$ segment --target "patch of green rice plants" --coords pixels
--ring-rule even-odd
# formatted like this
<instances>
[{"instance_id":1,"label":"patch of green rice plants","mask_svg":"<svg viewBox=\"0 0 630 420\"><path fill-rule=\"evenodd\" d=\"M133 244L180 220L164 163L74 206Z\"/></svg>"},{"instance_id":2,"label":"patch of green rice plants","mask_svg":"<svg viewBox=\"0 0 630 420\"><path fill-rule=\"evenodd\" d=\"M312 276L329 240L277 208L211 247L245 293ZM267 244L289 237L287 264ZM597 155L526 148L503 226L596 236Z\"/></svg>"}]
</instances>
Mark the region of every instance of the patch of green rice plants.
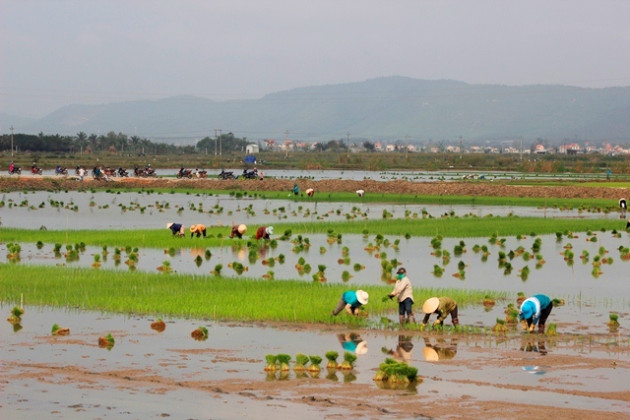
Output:
<instances>
[{"instance_id":1,"label":"patch of green rice plants","mask_svg":"<svg viewBox=\"0 0 630 420\"><path fill-rule=\"evenodd\" d=\"M309 357L310 365L307 369L308 371L313 373L317 373L321 371L321 367L320 365L322 361L322 358L318 355L310 355Z\"/></svg>"},{"instance_id":2,"label":"patch of green rice plants","mask_svg":"<svg viewBox=\"0 0 630 420\"><path fill-rule=\"evenodd\" d=\"M277 360L279 365L279 369L282 371L289 371L290 369L291 356L290 355L281 353L277 355Z\"/></svg>"}]
</instances>

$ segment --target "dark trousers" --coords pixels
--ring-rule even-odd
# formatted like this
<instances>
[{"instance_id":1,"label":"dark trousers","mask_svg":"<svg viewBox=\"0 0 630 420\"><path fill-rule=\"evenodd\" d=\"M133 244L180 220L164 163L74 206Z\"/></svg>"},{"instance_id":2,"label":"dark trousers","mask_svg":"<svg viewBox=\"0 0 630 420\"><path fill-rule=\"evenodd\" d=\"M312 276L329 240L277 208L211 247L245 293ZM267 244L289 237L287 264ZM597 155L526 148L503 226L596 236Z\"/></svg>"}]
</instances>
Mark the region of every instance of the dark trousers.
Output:
<instances>
[{"instance_id":1,"label":"dark trousers","mask_svg":"<svg viewBox=\"0 0 630 420\"><path fill-rule=\"evenodd\" d=\"M545 325L547 319L552 311L553 305L550 303L547 307L541 310L541 313L538 325Z\"/></svg>"}]
</instances>

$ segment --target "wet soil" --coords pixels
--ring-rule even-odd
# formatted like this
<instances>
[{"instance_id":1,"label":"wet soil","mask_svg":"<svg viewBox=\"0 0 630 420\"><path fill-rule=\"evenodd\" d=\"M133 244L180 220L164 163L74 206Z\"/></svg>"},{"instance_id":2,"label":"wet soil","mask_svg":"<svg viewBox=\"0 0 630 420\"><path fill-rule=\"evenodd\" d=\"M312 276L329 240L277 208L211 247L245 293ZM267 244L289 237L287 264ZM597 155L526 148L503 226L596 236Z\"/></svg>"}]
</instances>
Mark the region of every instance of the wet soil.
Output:
<instances>
[{"instance_id":1,"label":"wet soil","mask_svg":"<svg viewBox=\"0 0 630 420\"><path fill-rule=\"evenodd\" d=\"M508 197L587 198L604 198L617 200L619 197L630 196L630 188L623 188L580 186L521 186L502 181L496 182L449 181L445 182L413 182L405 180L382 181L368 180L298 180L297 183L302 191L308 188L314 188L315 194L329 192L354 192L362 188L366 194L377 193L390 193L428 195L495 196ZM0 177L0 191L39 190L78 190L102 186L113 189L120 188L181 188L256 191L292 191L294 181L283 179L248 180L184 179L144 178L114 178L107 182L86 178L83 182L70 178Z\"/></svg>"}]
</instances>

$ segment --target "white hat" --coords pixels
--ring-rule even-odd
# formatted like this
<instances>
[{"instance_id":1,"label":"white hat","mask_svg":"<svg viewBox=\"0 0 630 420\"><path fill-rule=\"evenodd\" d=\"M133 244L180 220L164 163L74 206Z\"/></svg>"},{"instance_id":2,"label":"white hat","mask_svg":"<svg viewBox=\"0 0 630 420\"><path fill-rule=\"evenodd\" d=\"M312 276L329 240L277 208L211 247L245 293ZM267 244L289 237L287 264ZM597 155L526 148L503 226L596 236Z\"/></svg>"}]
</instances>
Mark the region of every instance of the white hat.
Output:
<instances>
[{"instance_id":1,"label":"white hat","mask_svg":"<svg viewBox=\"0 0 630 420\"><path fill-rule=\"evenodd\" d=\"M439 360L439 356L436 350L431 347L424 347L423 350L423 355L426 361L437 361Z\"/></svg>"},{"instance_id":2,"label":"white hat","mask_svg":"<svg viewBox=\"0 0 630 420\"><path fill-rule=\"evenodd\" d=\"M368 349L367 346L367 342L364 340L363 340L357 344L355 351L355 353L359 355L367 353Z\"/></svg>"},{"instance_id":3,"label":"white hat","mask_svg":"<svg viewBox=\"0 0 630 420\"><path fill-rule=\"evenodd\" d=\"M270 226L265 229L266 234L271 235L274 233L274 229L273 226Z\"/></svg>"},{"instance_id":4,"label":"white hat","mask_svg":"<svg viewBox=\"0 0 630 420\"><path fill-rule=\"evenodd\" d=\"M247 230L247 226L244 224L240 224L237 229L240 234L244 234Z\"/></svg>"},{"instance_id":5,"label":"white hat","mask_svg":"<svg viewBox=\"0 0 630 420\"><path fill-rule=\"evenodd\" d=\"M364 195L364 190L362 189L358 189L360 190L356 190L356 194L361 197Z\"/></svg>"},{"instance_id":6,"label":"white hat","mask_svg":"<svg viewBox=\"0 0 630 420\"><path fill-rule=\"evenodd\" d=\"M426 300L423 305L422 309L425 314L431 314L435 312L439 306L439 300L436 296Z\"/></svg>"},{"instance_id":7,"label":"white hat","mask_svg":"<svg viewBox=\"0 0 630 420\"><path fill-rule=\"evenodd\" d=\"M357 300L363 305L367 304L369 296L368 293L362 290L357 290L356 294L357 296Z\"/></svg>"},{"instance_id":8,"label":"white hat","mask_svg":"<svg viewBox=\"0 0 630 420\"><path fill-rule=\"evenodd\" d=\"M167 230L168 229L170 229L173 224L172 222L168 223L166 225Z\"/></svg>"}]
</instances>

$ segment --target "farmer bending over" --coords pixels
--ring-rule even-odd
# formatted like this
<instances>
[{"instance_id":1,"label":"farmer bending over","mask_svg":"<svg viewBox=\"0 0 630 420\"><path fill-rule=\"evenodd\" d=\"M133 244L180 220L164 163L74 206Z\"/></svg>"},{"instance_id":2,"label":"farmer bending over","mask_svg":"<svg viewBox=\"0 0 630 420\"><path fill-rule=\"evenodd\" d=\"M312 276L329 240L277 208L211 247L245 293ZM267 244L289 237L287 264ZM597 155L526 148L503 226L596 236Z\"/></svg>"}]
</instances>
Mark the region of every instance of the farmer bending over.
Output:
<instances>
[{"instance_id":1,"label":"farmer bending over","mask_svg":"<svg viewBox=\"0 0 630 420\"><path fill-rule=\"evenodd\" d=\"M190 228L191 236L190 234L191 239L196 233L196 237L199 238L202 234L205 239L206 235L206 226L202 224L195 224L197 225L192 225Z\"/></svg>"},{"instance_id":2,"label":"farmer bending over","mask_svg":"<svg viewBox=\"0 0 630 420\"><path fill-rule=\"evenodd\" d=\"M441 325L446 318L450 314L454 326L459 325L458 316L458 309L456 301L449 297L432 297L424 302L422 309L425 314L422 324L423 328L427 323L432 313L438 314L438 318L433 324L433 326Z\"/></svg>"},{"instance_id":3,"label":"farmer bending over","mask_svg":"<svg viewBox=\"0 0 630 420\"><path fill-rule=\"evenodd\" d=\"M538 324L538 333L544 333L545 323L551 312L553 306L552 302L548 296L541 294L537 294L525 300L521 305L519 312L519 319L522 323L523 329L532 332L536 324Z\"/></svg>"},{"instance_id":4,"label":"farmer bending over","mask_svg":"<svg viewBox=\"0 0 630 420\"><path fill-rule=\"evenodd\" d=\"M167 223L166 228L171 230L173 236L178 235L176 236L183 237L184 237L185 233L185 228L182 224L169 222L171 223Z\"/></svg>"},{"instance_id":5,"label":"farmer bending over","mask_svg":"<svg viewBox=\"0 0 630 420\"><path fill-rule=\"evenodd\" d=\"M332 316L337 316L344 308L348 314L353 315L358 315L359 310L362 306L368 303L368 299L369 297L368 293L362 290L355 291L347 291L343 293L336 307L332 312Z\"/></svg>"},{"instance_id":6,"label":"farmer bending over","mask_svg":"<svg viewBox=\"0 0 630 420\"><path fill-rule=\"evenodd\" d=\"M262 239L270 240L270 235L274 234L273 233L273 228L272 226L266 227L267 226L262 226L257 229L256 234L255 236L257 240Z\"/></svg>"},{"instance_id":7,"label":"farmer bending over","mask_svg":"<svg viewBox=\"0 0 630 420\"><path fill-rule=\"evenodd\" d=\"M247 229L246 225L242 224L238 224L240 225L233 225L230 234L230 238L232 238L237 237L237 238L241 239L244 233L246 233Z\"/></svg>"}]
</instances>

